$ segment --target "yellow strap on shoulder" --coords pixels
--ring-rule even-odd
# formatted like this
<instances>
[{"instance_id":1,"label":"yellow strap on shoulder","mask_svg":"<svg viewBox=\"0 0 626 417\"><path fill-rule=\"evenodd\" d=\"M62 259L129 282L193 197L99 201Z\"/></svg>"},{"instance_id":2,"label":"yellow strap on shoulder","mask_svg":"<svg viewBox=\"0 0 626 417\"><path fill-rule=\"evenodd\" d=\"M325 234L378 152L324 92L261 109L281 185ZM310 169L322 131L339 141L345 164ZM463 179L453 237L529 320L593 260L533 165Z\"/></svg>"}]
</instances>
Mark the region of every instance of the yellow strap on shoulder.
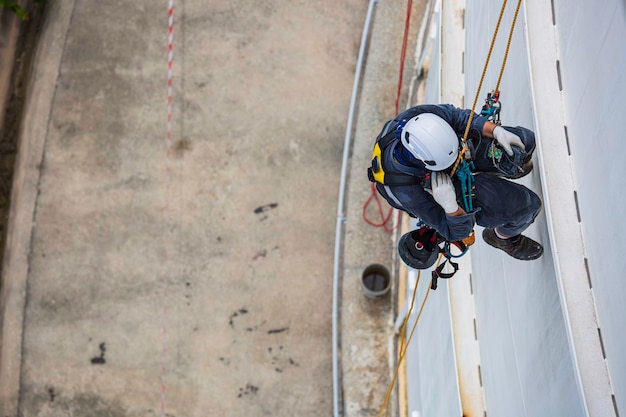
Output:
<instances>
[{"instance_id":1,"label":"yellow strap on shoulder","mask_svg":"<svg viewBox=\"0 0 626 417\"><path fill-rule=\"evenodd\" d=\"M372 159L372 171L375 181L381 184L384 184L384 179L385 175L384 171L382 167L382 152L380 147L378 143L376 143L373 150Z\"/></svg>"}]
</instances>

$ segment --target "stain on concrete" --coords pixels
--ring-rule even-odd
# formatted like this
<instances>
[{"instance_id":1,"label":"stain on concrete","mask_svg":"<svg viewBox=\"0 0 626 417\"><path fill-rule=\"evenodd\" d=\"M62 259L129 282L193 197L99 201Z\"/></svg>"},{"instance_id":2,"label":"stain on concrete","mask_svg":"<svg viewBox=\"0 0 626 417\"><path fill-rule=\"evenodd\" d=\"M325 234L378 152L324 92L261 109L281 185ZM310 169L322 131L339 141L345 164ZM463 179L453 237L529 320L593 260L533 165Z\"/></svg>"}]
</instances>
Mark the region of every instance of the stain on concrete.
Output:
<instances>
[{"instance_id":1,"label":"stain on concrete","mask_svg":"<svg viewBox=\"0 0 626 417\"><path fill-rule=\"evenodd\" d=\"M19 416L61 416L84 417L126 417L130 415L129 411L117 401L104 398L95 393L87 392L70 395L60 395L56 393L52 402L50 393L51 387L41 389L34 392L24 392L24 399Z\"/></svg>"},{"instance_id":2,"label":"stain on concrete","mask_svg":"<svg viewBox=\"0 0 626 417\"><path fill-rule=\"evenodd\" d=\"M101 342L99 346L100 351L100 355L96 357L91 358L91 363L94 365L101 365L106 363L105 356L106 349L106 345L105 342Z\"/></svg>"},{"instance_id":3,"label":"stain on concrete","mask_svg":"<svg viewBox=\"0 0 626 417\"><path fill-rule=\"evenodd\" d=\"M267 250L263 249L263 250L257 252L257 254L251 259L253 260L257 260L259 258L265 258L267 254Z\"/></svg>"},{"instance_id":4,"label":"stain on concrete","mask_svg":"<svg viewBox=\"0 0 626 417\"><path fill-rule=\"evenodd\" d=\"M173 151L173 156L178 159L181 159L185 154L187 152L192 150L192 144L190 140L186 138L182 138L182 139L175 141L172 147Z\"/></svg>"},{"instance_id":5,"label":"stain on concrete","mask_svg":"<svg viewBox=\"0 0 626 417\"><path fill-rule=\"evenodd\" d=\"M270 347L268 349L268 353L270 356L271 361L271 365L274 366L275 371L279 373L283 373L287 368L292 367L298 367L301 365L288 354L281 344L277 349Z\"/></svg>"},{"instance_id":6,"label":"stain on concrete","mask_svg":"<svg viewBox=\"0 0 626 417\"><path fill-rule=\"evenodd\" d=\"M268 330L267 334L275 334L284 332L290 329L288 328L290 327L284 327L282 328L272 329Z\"/></svg>"},{"instance_id":7,"label":"stain on concrete","mask_svg":"<svg viewBox=\"0 0 626 417\"><path fill-rule=\"evenodd\" d=\"M264 320L259 324L249 327L246 328L246 331L251 332L259 330L264 324L265 326L266 321Z\"/></svg>"},{"instance_id":8,"label":"stain on concrete","mask_svg":"<svg viewBox=\"0 0 626 417\"><path fill-rule=\"evenodd\" d=\"M268 203L270 204L263 205L256 208L255 207L254 213L256 214L260 214L268 211L277 207L278 207L278 203Z\"/></svg>"},{"instance_id":9,"label":"stain on concrete","mask_svg":"<svg viewBox=\"0 0 626 417\"><path fill-rule=\"evenodd\" d=\"M229 317L229 326L232 328L234 328L234 319L237 317L248 313L248 310L244 307L236 311L232 314Z\"/></svg>"},{"instance_id":10,"label":"stain on concrete","mask_svg":"<svg viewBox=\"0 0 626 417\"><path fill-rule=\"evenodd\" d=\"M186 292L184 296L186 305L189 306L191 305L192 297L193 292L191 282L187 281L186 283L185 281L185 288Z\"/></svg>"},{"instance_id":11,"label":"stain on concrete","mask_svg":"<svg viewBox=\"0 0 626 417\"><path fill-rule=\"evenodd\" d=\"M241 398L245 396L251 395L255 395L258 392L259 388L251 383L247 383L245 387L240 387L238 393L237 398Z\"/></svg>"}]
</instances>

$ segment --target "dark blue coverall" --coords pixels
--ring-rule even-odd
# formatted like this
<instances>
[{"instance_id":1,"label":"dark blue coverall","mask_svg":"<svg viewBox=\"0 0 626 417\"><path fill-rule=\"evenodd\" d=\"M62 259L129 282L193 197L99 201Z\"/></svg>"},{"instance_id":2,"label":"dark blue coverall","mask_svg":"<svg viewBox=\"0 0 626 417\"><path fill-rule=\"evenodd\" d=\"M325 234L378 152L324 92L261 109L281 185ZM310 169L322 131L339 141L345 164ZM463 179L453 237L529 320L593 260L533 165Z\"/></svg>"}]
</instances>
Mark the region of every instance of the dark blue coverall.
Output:
<instances>
[{"instance_id":1,"label":"dark blue coverall","mask_svg":"<svg viewBox=\"0 0 626 417\"><path fill-rule=\"evenodd\" d=\"M487 152L492 142L491 138L482 137L482 130L487 119L476 114L473 118L467 141L472 151L474 165L475 195L473 202L474 210L461 216L448 216L443 209L431 196L429 181L422 181L420 185L384 185L376 182L377 190L391 206L404 211L435 229L448 241L460 240L469 236L475 224L488 228L498 227L498 231L509 236L518 235L532 223L541 209L541 200L535 193L524 186L502 178ZM402 121L406 121L421 113L433 113L447 121L460 138L462 138L469 118L470 110L464 110L451 105L421 105L408 109L386 123L380 134L379 138L397 127ZM423 178L428 173L404 147L399 139L394 141L383 151L382 164L386 173L404 173ZM519 136L524 145L529 160L535 148L534 133L526 128L502 126L507 130ZM459 206L464 208L460 181L454 175L453 181Z\"/></svg>"}]
</instances>

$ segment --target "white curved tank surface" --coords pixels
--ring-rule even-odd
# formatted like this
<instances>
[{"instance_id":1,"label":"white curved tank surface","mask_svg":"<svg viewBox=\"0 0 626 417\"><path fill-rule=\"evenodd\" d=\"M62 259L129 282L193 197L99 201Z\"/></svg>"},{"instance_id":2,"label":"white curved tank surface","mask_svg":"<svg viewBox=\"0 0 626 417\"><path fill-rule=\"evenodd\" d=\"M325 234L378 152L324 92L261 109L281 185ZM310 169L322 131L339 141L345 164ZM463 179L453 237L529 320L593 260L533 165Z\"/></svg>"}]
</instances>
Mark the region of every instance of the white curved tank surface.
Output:
<instances>
[{"instance_id":1,"label":"white curved tank surface","mask_svg":"<svg viewBox=\"0 0 626 417\"><path fill-rule=\"evenodd\" d=\"M517 181L541 196L544 207L532 226L523 233L544 244L545 253L538 261L520 262L485 244L480 236L483 228L476 226L476 240L462 266L465 271L431 292L407 356L407 415L424 417L486 415L490 417L513 417L576 416L607 417L626 415L626 334L623 319L626 315L626 262L624 239L626 228L621 213L626 201L626 166L619 155L623 138L622 115L626 109L626 4L621 0L594 2L580 0L524 1L520 7L500 87L502 125L527 127L536 133L537 145L533 173ZM503 2L499 0L479 1L441 0L430 2L435 12L431 21L427 78L422 103L448 103L467 108L472 106ZM476 112L497 83L518 1L508 1L478 101ZM470 306L469 331L454 311ZM406 297L410 299L416 271L409 271ZM463 351L476 343L476 359ZM466 294L459 296L456 286L467 285ZM451 64L458 56L463 65ZM419 289L417 298L423 297L425 289Z\"/></svg>"}]
</instances>

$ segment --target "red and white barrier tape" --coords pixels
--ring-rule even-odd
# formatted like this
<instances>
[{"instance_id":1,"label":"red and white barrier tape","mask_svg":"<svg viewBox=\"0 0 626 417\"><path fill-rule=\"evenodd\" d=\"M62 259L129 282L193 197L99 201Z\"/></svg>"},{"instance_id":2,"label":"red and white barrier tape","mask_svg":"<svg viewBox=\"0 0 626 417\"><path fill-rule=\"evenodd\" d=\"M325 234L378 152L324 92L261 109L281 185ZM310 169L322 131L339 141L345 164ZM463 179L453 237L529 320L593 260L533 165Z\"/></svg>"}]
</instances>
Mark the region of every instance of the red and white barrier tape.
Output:
<instances>
[{"instance_id":1,"label":"red and white barrier tape","mask_svg":"<svg viewBox=\"0 0 626 417\"><path fill-rule=\"evenodd\" d=\"M163 298L162 337L161 380L161 416L166 417L166 393L167 389L166 378L166 364L168 347L167 340L168 302L169 295L170 261L170 234L169 220L171 211L170 206L171 164L172 132L172 80L173 76L172 72L173 60L173 17L174 7L173 0L169 0L168 5L168 60L167 83L167 117L166 140L166 194L167 232L165 248L165 270Z\"/></svg>"},{"instance_id":2,"label":"red and white barrier tape","mask_svg":"<svg viewBox=\"0 0 626 417\"><path fill-rule=\"evenodd\" d=\"M167 84L167 134L166 138L167 152L167 156L166 160L167 166L167 174L168 186L169 186L171 170L170 166L171 146L172 113L172 82L173 74L172 76L173 56L173 0L169 0L168 11L168 61Z\"/></svg>"}]
</instances>

